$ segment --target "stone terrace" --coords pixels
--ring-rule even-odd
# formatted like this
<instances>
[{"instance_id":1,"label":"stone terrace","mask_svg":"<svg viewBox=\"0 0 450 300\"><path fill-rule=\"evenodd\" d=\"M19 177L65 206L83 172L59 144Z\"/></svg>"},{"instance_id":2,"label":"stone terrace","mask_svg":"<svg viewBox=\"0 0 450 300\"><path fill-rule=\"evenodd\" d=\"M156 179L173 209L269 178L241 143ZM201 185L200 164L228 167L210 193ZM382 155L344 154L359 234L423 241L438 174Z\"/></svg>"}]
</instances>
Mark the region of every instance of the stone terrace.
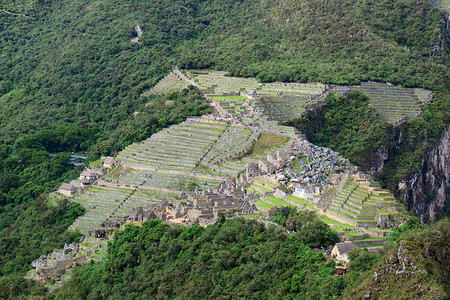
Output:
<instances>
[{"instance_id":1,"label":"stone terrace","mask_svg":"<svg viewBox=\"0 0 450 300\"><path fill-rule=\"evenodd\" d=\"M259 132L251 129L244 126L230 126L222 135L213 146L210 150L205 156L201 162L201 164L209 167L213 167L217 165L221 164L231 159L236 158L243 155L250 150L253 144L259 136Z\"/></svg>"},{"instance_id":2,"label":"stone terrace","mask_svg":"<svg viewBox=\"0 0 450 300\"><path fill-rule=\"evenodd\" d=\"M383 227L391 227L393 218L397 217L398 213L395 201L393 195L374 186L367 181L360 181L350 178L347 182L342 190L334 198L330 206L326 212L341 219L354 226L360 226L377 227L377 225Z\"/></svg>"},{"instance_id":3,"label":"stone terrace","mask_svg":"<svg viewBox=\"0 0 450 300\"><path fill-rule=\"evenodd\" d=\"M164 191L170 190L179 191L186 188L191 183L196 183L201 186L210 187L214 187L223 180L223 177L208 175L204 174L183 172L174 172L156 171L132 169L129 169L121 175L120 180L121 183L145 188Z\"/></svg>"},{"instance_id":4,"label":"stone terrace","mask_svg":"<svg viewBox=\"0 0 450 300\"><path fill-rule=\"evenodd\" d=\"M158 170L179 171L191 172L219 138L229 125L227 122L217 121L215 123L203 122L198 119L192 119L163 130L155 134L150 138L144 141L130 145L117 156L123 166L140 169Z\"/></svg>"},{"instance_id":5,"label":"stone terrace","mask_svg":"<svg viewBox=\"0 0 450 300\"><path fill-rule=\"evenodd\" d=\"M256 78L252 78L227 77L224 75L228 72L214 71L186 70L188 71L184 71L186 75L194 81L205 95L226 95L231 93L236 94L236 92L245 92L249 90L254 90L258 87L263 85Z\"/></svg>"},{"instance_id":6,"label":"stone terrace","mask_svg":"<svg viewBox=\"0 0 450 300\"><path fill-rule=\"evenodd\" d=\"M69 229L78 230L85 234L89 231L96 229L102 222L115 217L120 216L134 208L158 203L165 200L169 201L174 199L177 194L176 192L152 190L148 189L121 186L119 187L106 186L93 186L89 188L83 193L74 198L73 201L82 204L86 210L85 214L81 216L71 225Z\"/></svg>"},{"instance_id":7,"label":"stone terrace","mask_svg":"<svg viewBox=\"0 0 450 300\"><path fill-rule=\"evenodd\" d=\"M87 231L97 227L103 221L127 210L123 205L134 190L128 189L105 187L91 187L83 193L72 200L81 204L86 208L85 214L81 216L71 225L69 229L79 230L80 232L87 233Z\"/></svg>"},{"instance_id":8,"label":"stone terrace","mask_svg":"<svg viewBox=\"0 0 450 300\"><path fill-rule=\"evenodd\" d=\"M358 90L369 96L370 104L376 110L384 121L394 124L406 120L412 119L421 114L421 110L424 104L431 99L431 92L421 89L416 89L404 88L382 83L378 83L366 82L359 86L339 87L336 86L331 89L339 94L345 94L351 90Z\"/></svg>"},{"instance_id":9,"label":"stone terrace","mask_svg":"<svg viewBox=\"0 0 450 300\"><path fill-rule=\"evenodd\" d=\"M189 84L189 82L185 80L185 79L181 77L175 72L172 72L158 82L153 88L148 91L143 93L142 96L148 96L154 94L164 94L169 92L178 91L182 90L182 89L187 87Z\"/></svg>"},{"instance_id":10,"label":"stone terrace","mask_svg":"<svg viewBox=\"0 0 450 300\"><path fill-rule=\"evenodd\" d=\"M270 120L283 121L294 117L298 117L307 109L323 102L330 91L343 95L352 90L360 90L369 96L370 103L385 121L394 124L405 120L412 119L420 115L423 105L431 99L431 91L398 87L389 84L368 82L358 86L329 86L318 83L305 84L301 83L263 83L254 78L225 77L226 72L189 70L184 73L195 82L204 94L214 100L219 96L232 97L241 94L246 96L250 90L255 90L259 96L256 102L256 107L264 112ZM228 112L233 115L245 111L244 107L238 102L231 105L221 103Z\"/></svg>"}]
</instances>

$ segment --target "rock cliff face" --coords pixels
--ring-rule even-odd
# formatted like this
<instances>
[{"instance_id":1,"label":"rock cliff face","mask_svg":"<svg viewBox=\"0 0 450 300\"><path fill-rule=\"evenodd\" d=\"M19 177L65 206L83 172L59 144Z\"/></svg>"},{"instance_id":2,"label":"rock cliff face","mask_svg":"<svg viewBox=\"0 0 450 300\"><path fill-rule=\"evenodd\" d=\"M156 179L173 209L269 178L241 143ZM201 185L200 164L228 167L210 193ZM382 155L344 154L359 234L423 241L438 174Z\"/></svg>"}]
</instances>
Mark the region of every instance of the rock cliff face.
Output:
<instances>
[{"instance_id":1,"label":"rock cliff face","mask_svg":"<svg viewBox=\"0 0 450 300\"><path fill-rule=\"evenodd\" d=\"M443 134L436 147L428 151L423 158L421 170L415 173L405 180L399 182L398 187L400 193L400 197L408 206L411 210L417 213L421 222L434 221L449 212L450 170L450 124L448 124L446 129Z\"/></svg>"},{"instance_id":2,"label":"rock cliff face","mask_svg":"<svg viewBox=\"0 0 450 300\"><path fill-rule=\"evenodd\" d=\"M389 185L392 189L398 188L395 192L396 196L400 198L410 211L414 212L419 218L421 222L435 221L450 213L450 202L449 198L450 188L450 124L448 124L436 146L427 151L422 158L421 167L416 172L399 182L390 182ZM384 176L384 173L389 172L388 168L395 168L399 166L388 162L402 153L401 149L408 141L407 135L408 129L406 123L393 127L388 140L374 153L368 153L359 166L362 171L379 179ZM309 140L318 132L322 130L321 111L316 109L310 112L308 121L310 126L304 132ZM424 139L424 146L428 141L427 137Z\"/></svg>"}]
</instances>

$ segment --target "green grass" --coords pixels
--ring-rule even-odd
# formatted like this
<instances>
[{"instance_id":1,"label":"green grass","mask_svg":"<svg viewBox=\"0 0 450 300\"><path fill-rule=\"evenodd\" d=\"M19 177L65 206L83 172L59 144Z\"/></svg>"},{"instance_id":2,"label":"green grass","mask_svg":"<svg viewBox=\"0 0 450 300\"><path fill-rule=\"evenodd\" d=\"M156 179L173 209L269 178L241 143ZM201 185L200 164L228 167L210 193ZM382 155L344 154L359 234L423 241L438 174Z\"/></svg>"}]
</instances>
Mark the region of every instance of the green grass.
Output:
<instances>
[{"instance_id":1,"label":"green grass","mask_svg":"<svg viewBox=\"0 0 450 300\"><path fill-rule=\"evenodd\" d=\"M253 183L253 186L256 187L265 192L272 192L272 189L270 188L268 188L259 184L255 183Z\"/></svg>"},{"instance_id":2,"label":"green grass","mask_svg":"<svg viewBox=\"0 0 450 300\"><path fill-rule=\"evenodd\" d=\"M117 178L118 178L120 174L124 168L118 166L118 167L115 168L108 176L108 177Z\"/></svg>"},{"instance_id":3,"label":"green grass","mask_svg":"<svg viewBox=\"0 0 450 300\"><path fill-rule=\"evenodd\" d=\"M276 198L275 196L269 195L271 196L267 196L267 199L271 202L277 205L286 207L287 206L293 206L293 205L279 198Z\"/></svg>"},{"instance_id":4,"label":"green grass","mask_svg":"<svg viewBox=\"0 0 450 300\"><path fill-rule=\"evenodd\" d=\"M308 208L308 209L316 211L317 210L311 202L305 199L297 197L292 195L288 195L287 197L292 201L295 203L301 204L302 205Z\"/></svg>"},{"instance_id":5,"label":"green grass","mask_svg":"<svg viewBox=\"0 0 450 300\"><path fill-rule=\"evenodd\" d=\"M263 193L259 191L254 189L254 187L251 187L251 186L247 188L247 191L248 193L255 192L259 195L262 195Z\"/></svg>"},{"instance_id":6,"label":"green grass","mask_svg":"<svg viewBox=\"0 0 450 300\"><path fill-rule=\"evenodd\" d=\"M254 144L250 153L250 155L256 155L261 156L265 155L265 151L275 148L280 147L284 144L289 141L289 137L284 136L279 134L269 133L265 132L261 133L255 144Z\"/></svg>"},{"instance_id":7,"label":"green grass","mask_svg":"<svg viewBox=\"0 0 450 300\"><path fill-rule=\"evenodd\" d=\"M319 219L320 220L325 223L328 224L333 224L339 227L339 226L343 228L344 229L354 229L357 227L344 223L342 223L340 222L325 216L320 216Z\"/></svg>"},{"instance_id":8,"label":"green grass","mask_svg":"<svg viewBox=\"0 0 450 300\"><path fill-rule=\"evenodd\" d=\"M209 97L215 100L235 101L241 101L248 98L242 96L228 96L214 95Z\"/></svg>"},{"instance_id":9,"label":"green grass","mask_svg":"<svg viewBox=\"0 0 450 300\"><path fill-rule=\"evenodd\" d=\"M257 184L263 183L268 186L273 187L277 187L280 185L278 184L273 183L260 179L256 179L255 182Z\"/></svg>"},{"instance_id":10,"label":"green grass","mask_svg":"<svg viewBox=\"0 0 450 300\"><path fill-rule=\"evenodd\" d=\"M222 173L218 171L214 171L212 168L205 166L200 165L195 168L196 171L203 174L218 175L222 175Z\"/></svg>"},{"instance_id":11,"label":"green grass","mask_svg":"<svg viewBox=\"0 0 450 300\"><path fill-rule=\"evenodd\" d=\"M61 196L55 193L50 193L46 201L45 202L46 206L50 207L53 206L53 202L57 204L61 202Z\"/></svg>"},{"instance_id":12,"label":"green grass","mask_svg":"<svg viewBox=\"0 0 450 300\"><path fill-rule=\"evenodd\" d=\"M274 207L276 206L274 205L272 205L261 200L257 200L255 203L255 205L256 205L263 208L264 209L269 210Z\"/></svg>"},{"instance_id":13,"label":"green grass","mask_svg":"<svg viewBox=\"0 0 450 300\"><path fill-rule=\"evenodd\" d=\"M374 241L381 241L385 240L382 238L372 237L368 237L360 240L358 241L365 241L369 242Z\"/></svg>"},{"instance_id":14,"label":"green grass","mask_svg":"<svg viewBox=\"0 0 450 300\"><path fill-rule=\"evenodd\" d=\"M368 249L373 248L384 248L384 245L378 245L376 246L372 246L364 247Z\"/></svg>"},{"instance_id":15,"label":"green grass","mask_svg":"<svg viewBox=\"0 0 450 300\"><path fill-rule=\"evenodd\" d=\"M217 128L213 127L207 128L200 126L189 126L192 128L205 129L213 131L216 131L223 132L224 128Z\"/></svg>"},{"instance_id":16,"label":"green grass","mask_svg":"<svg viewBox=\"0 0 450 300\"><path fill-rule=\"evenodd\" d=\"M102 166L103 161L101 160L103 159L98 159L98 160L90 162L89 165L89 166L93 167Z\"/></svg>"},{"instance_id":17,"label":"green grass","mask_svg":"<svg viewBox=\"0 0 450 300\"><path fill-rule=\"evenodd\" d=\"M363 234L355 232L346 232L346 235L350 237L361 236L363 236Z\"/></svg>"}]
</instances>

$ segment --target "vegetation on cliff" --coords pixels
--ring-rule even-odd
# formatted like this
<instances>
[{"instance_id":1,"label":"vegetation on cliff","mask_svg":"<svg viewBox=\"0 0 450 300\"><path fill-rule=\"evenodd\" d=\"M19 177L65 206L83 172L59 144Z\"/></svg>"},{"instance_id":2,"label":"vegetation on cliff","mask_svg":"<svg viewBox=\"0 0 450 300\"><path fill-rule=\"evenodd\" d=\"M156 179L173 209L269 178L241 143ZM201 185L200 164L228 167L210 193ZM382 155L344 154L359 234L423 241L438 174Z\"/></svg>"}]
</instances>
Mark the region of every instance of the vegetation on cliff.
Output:
<instances>
[{"instance_id":1,"label":"vegetation on cliff","mask_svg":"<svg viewBox=\"0 0 450 300\"><path fill-rule=\"evenodd\" d=\"M450 294L450 283L449 279L450 269L449 262L450 236L450 219L446 218L435 224L424 226L414 225L412 230L404 230L395 239L397 245L388 251L383 261L372 270L372 276L367 277L356 289L348 289L344 295L344 299L360 299L364 298L377 299L447 299Z\"/></svg>"},{"instance_id":2,"label":"vegetation on cliff","mask_svg":"<svg viewBox=\"0 0 450 300\"><path fill-rule=\"evenodd\" d=\"M325 105L320 107L314 112L307 111L301 118L288 121L287 124L293 126L306 133L308 140L317 145L331 148L338 152L355 164L365 167L369 167L373 164L373 160L379 159L376 155L377 150L381 147L388 138L389 134L392 129L392 125L382 121L373 108L369 106L369 101L368 97L358 91L348 92L346 97L338 97L334 95L330 95L326 100Z\"/></svg>"},{"instance_id":3,"label":"vegetation on cliff","mask_svg":"<svg viewBox=\"0 0 450 300\"><path fill-rule=\"evenodd\" d=\"M317 252L306 246L304 242L326 246L332 242L332 238L325 243L319 242L320 236L312 235L305 240L305 232L301 230L288 234L273 225L266 229L261 223L239 219L204 228L194 226L188 229L181 227L174 229L159 221L145 222L142 227L130 226L118 233L108 249L109 257L100 263L86 266L54 296L63 298L78 299L149 298L181 298L185 299L200 298L214 299L232 296L256 299L295 299L300 296L306 299L361 299L365 293L373 299L393 297L408 299L421 295L426 299L436 299L449 293L448 268L449 230L449 218L432 225L420 225L417 218L413 218L400 228L396 228L384 247L387 251L381 254L360 250L350 252L350 272L343 276L335 275L334 262L326 260L322 252ZM304 224L309 227L307 231L321 230L323 224L304 211L277 209L272 212L273 218L289 227L293 224Z\"/></svg>"},{"instance_id":4,"label":"vegetation on cliff","mask_svg":"<svg viewBox=\"0 0 450 300\"><path fill-rule=\"evenodd\" d=\"M231 297L259 299L275 298L294 299L298 294L308 298L324 298L331 299L341 294L344 286L340 278L333 277L335 262L326 260L322 252L315 251L303 243L305 233L301 231L287 235L282 229L272 225L266 229L262 223L240 219L236 219L205 228L197 226L189 228L181 227L174 229L160 221L153 220L145 223L140 227L129 225L126 229L115 234L115 239L108 247L108 258L97 264L86 266L54 296L58 298L85 299L149 298L161 299L172 298L195 299L201 298L216 299ZM296 219L298 223L312 221L307 215L292 212L290 217ZM322 244L320 236L310 236L306 239L314 244L328 246L332 240ZM314 230L321 221L317 221L308 228ZM330 236L335 235L323 222Z\"/></svg>"},{"instance_id":5,"label":"vegetation on cliff","mask_svg":"<svg viewBox=\"0 0 450 300\"><path fill-rule=\"evenodd\" d=\"M77 172L67 164L68 156L63 153L51 160L46 151L88 151L94 156L108 154L180 120L190 114L201 114L206 106L194 88L170 95L145 98L140 95L168 73L172 64L187 68L214 68L230 71L230 75L255 76L264 81L280 80L319 81L327 83L352 84L367 80L429 88L435 92L435 98L424 110L423 116L405 124L406 138L399 151L386 162L386 182L392 182L416 169L421 156L437 139L442 129L449 119L449 95L447 87L446 44L442 12L430 6L427 0L365 1L356 0L342 1L290 0L281 2L248 0L242 1L187 0L169 1L52 1L23 0L2 2L0 33L0 204L0 227L11 266L0 260L2 273L23 272L30 261L48 251L44 246L49 239L37 239L38 234L55 229L55 241L62 233L59 221L45 222L52 215L65 215L73 211L71 206L49 208L42 206L48 192L64 180L75 177ZM369 111L361 107L362 114L375 126L356 130L350 120L341 120L333 125L335 132L348 121L352 128L338 136L342 139L354 132L368 132L368 142L384 136L384 125L371 117ZM18 267L22 244L30 235L31 227L34 233L27 241L36 250L21 261L22 267ZM363 140L353 137L354 150L347 149L349 155L355 156L373 145L359 145ZM139 43L130 43L136 23L145 31ZM21 226L18 220L25 220L37 226ZM254 281L258 294L261 287L257 277ZM177 239L181 231L168 230ZM303 288L301 283L293 289L298 292ZM252 292L251 287L235 293ZM325 274L330 268L325 262L323 266ZM268 279L282 281L282 275ZM105 261L98 268L105 267Z\"/></svg>"},{"instance_id":6,"label":"vegetation on cliff","mask_svg":"<svg viewBox=\"0 0 450 300\"><path fill-rule=\"evenodd\" d=\"M321 146L332 148L366 171L375 172L375 174L386 187L395 192L398 188L398 182L419 170L423 157L427 150L436 145L441 135L441 130L450 120L450 94L442 93L437 93L433 103L425 107L422 116L397 126L393 126L381 120L369 105L368 98L359 92L350 92L346 97L339 97L330 94L324 106L317 108L314 112L308 111L300 118L285 122L305 133L311 142Z\"/></svg>"}]
</instances>

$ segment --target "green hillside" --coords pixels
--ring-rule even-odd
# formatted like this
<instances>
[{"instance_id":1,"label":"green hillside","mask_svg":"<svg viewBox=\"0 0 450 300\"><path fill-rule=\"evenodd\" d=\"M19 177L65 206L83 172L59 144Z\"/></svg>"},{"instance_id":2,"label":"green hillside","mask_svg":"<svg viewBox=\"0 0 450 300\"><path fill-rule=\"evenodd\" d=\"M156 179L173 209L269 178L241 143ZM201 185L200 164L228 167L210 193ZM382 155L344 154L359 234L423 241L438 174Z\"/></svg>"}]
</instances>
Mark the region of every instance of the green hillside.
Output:
<instances>
[{"instance_id":1,"label":"green hillside","mask_svg":"<svg viewBox=\"0 0 450 300\"><path fill-rule=\"evenodd\" d=\"M165 95L144 94L170 73L172 65L185 69L215 69L236 76L255 77L262 82L282 81L315 82L344 85L372 81L428 89L434 93L433 101L425 105L420 116L401 125L407 134L399 151L387 163L384 181L390 186L418 169L422 154L435 144L450 116L448 82L447 42L443 12L431 6L427 0L350 0L346 1L310 0L263 1L209 0L146 1L132 0L91 1L83 0L0 0L0 277L0 298L15 291L26 291L25 284L12 276L23 274L32 260L78 237L78 233L66 230L83 211L79 205L63 203L53 207L46 197L60 184L77 177L83 168L74 169L68 164L70 152L87 152L90 160L115 153L171 125L180 123L188 116L211 112L207 102L194 86ZM291 295L313 286L312 295L338 295L343 289L341 280L328 278L333 268L308 249L278 232L273 233L249 226L248 239L241 245L251 247L253 240L261 245L263 258L280 245L290 254L269 265L277 276L259 275L260 267L250 268L255 279L242 285L239 296L270 297L274 295ZM367 99L358 94L356 98L330 99L335 102L360 99L362 104L351 109L361 113L357 118L339 118L341 108L332 105L328 121L339 141L323 141L342 148L346 138L351 136L345 155L352 158L373 153L392 127L381 121L367 105ZM105 273L106 285L93 292L107 295L124 274L135 271L122 264L120 256L142 254L141 259L148 259L140 247L149 241L143 239L141 244L137 243L132 254L125 251L111 260L123 269L105 270L106 262L85 272L113 272L112 279ZM146 227L127 229L127 233L145 236L152 226L161 229L163 238L184 242L185 233L167 228L159 223L152 223ZM301 271L302 265L292 267L292 258L304 252L311 256L306 264L316 264L320 272L317 278ZM153 289L148 293L184 297L177 291L168 291L157 282L149 282L162 290ZM181 248L168 241L160 247L175 247L166 264L174 264ZM261 292L265 279L274 280L273 290ZM135 25L142 27L143 34L135 44ZM279 283L296 273L299 282ZM243 260L260 250L248 249L249 253L239 252ZM200 272L206 257L195 258ZM170 274L177 277L180 270L171 265ZM101 278L93 276L80 284L96 282ZM207 278L215 269L202 272L202 279ZM133 280L126 288L140 290ZM208 228L197 236L208 239L208 232ZM220 247L216 247L221 256L230 255ZM50 160L48 153L64 152ZM223 278L230 278L238 269L233 269ZM212 287L207 291L191 289L200 294L212 291ZM261 241L256 236L259 230L264 233ZM227 282L220 286L225 292L229 287ZM193 252L198 244L186 245ZM194 285L196 270L190 270ZM89 286L83 285L81 299ZM166 249L159 249L162 261ZM286 265L296 270L282 271ZM321 292L322 285L330 288Z\"/></svg>"},{"instance_id":2,"label":"green hillside","mask_svg":"<svg viewBox=\"0 0 450 300\"><path fill-rule=\"evenodd\" d=\"M61 2L20 1L16 2L2 1L4 9L33 16L29 18L2 13L0 72L0 103L1 119L0 136L9 141L21 134L68 123L84 127L91 127L105 134L136 109L142 101L139 95L153 85L168 72L170 65L175 63L184 68L201 68L212 67L230 71L233 75L255 76L264 81L276 79L344 83L358 83L360 79L434 88L445 85L443 56L433 52L432 45L440 43L439 36L442 25L442 14L424 1L351 1L341 2L319 1L291 1L278 5L272 2L246 1L173 1L163 4L155 2L119 1L95 2L78 0ZM144 33L139 43L131 43L136 23L140 25Z\"/></svg>"}]
</instances>

